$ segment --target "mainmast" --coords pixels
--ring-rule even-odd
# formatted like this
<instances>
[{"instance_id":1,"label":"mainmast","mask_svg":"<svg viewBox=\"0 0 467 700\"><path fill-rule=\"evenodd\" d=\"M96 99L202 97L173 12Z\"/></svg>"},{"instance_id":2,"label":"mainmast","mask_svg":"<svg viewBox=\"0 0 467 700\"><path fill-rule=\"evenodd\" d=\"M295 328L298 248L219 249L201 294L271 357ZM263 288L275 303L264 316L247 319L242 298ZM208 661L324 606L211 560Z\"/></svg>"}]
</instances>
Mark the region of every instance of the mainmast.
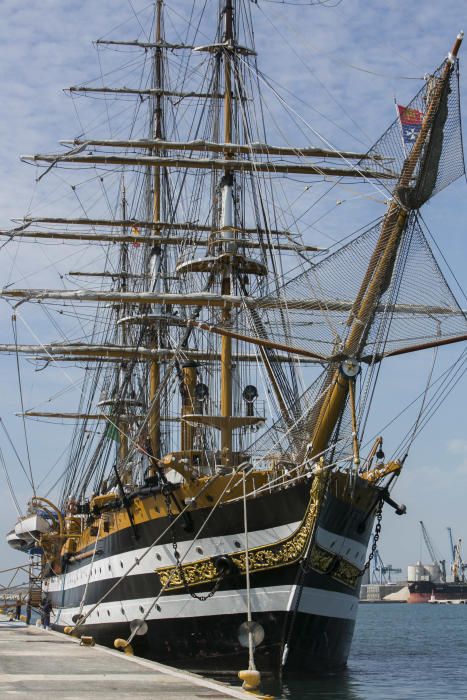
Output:
<instances>
[{"instance_id":1,"label":"mainmast","mask_svg":"<svg viewBox=\"0 0 467 700\"><path fill-rule=\"evenodd\" d=\"M230 337L223 336L221 342L221 416L226 419L222 424L221 433L221 451L223 464L230 465L232 457L232 429L229 419L232 413L232 341ZM228 49L234 45L234 35L233 0L226 0L224 10L225 32L225 42L228 46L224 51L224 144L232 144L232 94L231 55ZM223 248L227 251L232 252L232 244L228 242L234 238L233 225L233 172L226 167L221 185L222 195L222 205L221 236L225 243ZM232 273L232 265L229 261L224 268L221 289L222 295L230 295L232 291L231 277ZM222 325L230 328L231 314L231 308L227 305L222 313ZM230 159L230 153L227 149L224 154L226 160Z\"/></svg>"},{"instance_id":2,"label":"mainmast","mask_svg":"<svg viewBox=\"0 0 467 700\"><path fill-rule=\"evenodd\" d=\"M163 138L163 115L161 91L163 87L162 60L162 12L163 0L157 0L156 9L155 34L155 45L154 86L157 91L155 99L155 107L153 121L153 138L158 140ZM159 394L160 384L160 363L158 359L153 359L150 364L149 375L149 404L150 408L149 421L149 441L152 455L155 459L159 458L161 449L160 440L160 411L161 407ZM161 246L154 246L151 252L150 261L151 289L156 292L160 292L161 270ZM154 223L159 223L161 219L161 166L154 165L153 184L154 189L153 200L153 214L152 219ZM154 347L159 347L161 339L160 326L156 323L152 331L153 335ZM157 304L156 315L161 315L161 307Z\"/></svg>"},{"instance_id":3,"label":"mainmast","mask_svg":"<svg viewBox=\"0 0 467 700\"><path fill-rule=\"evenodd\" d=\"M119 463L124 464L128 454L128 437L127 433L129 425L127 421L122 416L125 412L125 399L128 395L128 383L130 379L127 375L127 364L124 360L120 365L119 382L119 396L121 407L118 418L119 436ZM120 248L120 268L121 276L119 279L119 287L122 292L127 292L127 275L129 274L128 255L128 245L125 241ZM126 346L128 341L127 336L127 329L125 325L118 324L118 332L120 336L119 340L122 346ZM127 214L127 205L125 184L122 180L122 217L125 221ZM118 306L117 309L118 316L125 316L126 309L125 306Z\"/></svg>"}]
</instances>

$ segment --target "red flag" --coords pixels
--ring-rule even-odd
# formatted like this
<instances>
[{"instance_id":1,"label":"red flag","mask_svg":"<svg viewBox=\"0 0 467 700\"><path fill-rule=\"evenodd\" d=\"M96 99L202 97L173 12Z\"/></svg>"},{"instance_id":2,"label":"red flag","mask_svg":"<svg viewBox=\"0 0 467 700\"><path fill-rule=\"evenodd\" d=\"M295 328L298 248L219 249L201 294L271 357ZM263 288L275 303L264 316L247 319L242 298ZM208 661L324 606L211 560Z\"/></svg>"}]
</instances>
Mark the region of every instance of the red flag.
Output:
<instances>
[{"instance_id":1,"label":"red flag","mask_svg":"<svg viewBox=\"0 0 467 700\"><path fill-rule=\"evenodd\" d=\"M418 110L411 108L397 105L398 112L401 125L404 143L411 145L415 142L422 125L424 114Z\"/></svg>"}]
</instances>

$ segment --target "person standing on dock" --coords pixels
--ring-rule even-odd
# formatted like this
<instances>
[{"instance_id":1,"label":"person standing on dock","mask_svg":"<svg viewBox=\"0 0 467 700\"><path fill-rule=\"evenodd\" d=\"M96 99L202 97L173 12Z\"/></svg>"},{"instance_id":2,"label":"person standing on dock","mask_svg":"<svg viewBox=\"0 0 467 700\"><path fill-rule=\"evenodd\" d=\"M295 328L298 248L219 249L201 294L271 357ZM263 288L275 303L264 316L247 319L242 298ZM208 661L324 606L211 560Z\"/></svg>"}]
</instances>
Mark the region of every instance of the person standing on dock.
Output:
<instances>
[{"instance_id":1,"label":"person standing on dock","mask_svg":"<svg viewBox=\"0 0 467 700\"><path fill-rule=\"evenodd\" d=\"M52 609L51 603L47 598L43 598L41 605L41 618L42 626L46 629L50 629L50 616Z\"/></svg>"},{"instance_id":2,"label":"person standing on dock","mask_svg":"<svg viewBox=\"0 0 467 700\"><path fill-rule=\"evenodd\" d=\"M20 620L21 612L21 606L22 608L21 602L21 598L17 598L16 600L15 613L15 620Z\"/></svg>"}]
</instances>

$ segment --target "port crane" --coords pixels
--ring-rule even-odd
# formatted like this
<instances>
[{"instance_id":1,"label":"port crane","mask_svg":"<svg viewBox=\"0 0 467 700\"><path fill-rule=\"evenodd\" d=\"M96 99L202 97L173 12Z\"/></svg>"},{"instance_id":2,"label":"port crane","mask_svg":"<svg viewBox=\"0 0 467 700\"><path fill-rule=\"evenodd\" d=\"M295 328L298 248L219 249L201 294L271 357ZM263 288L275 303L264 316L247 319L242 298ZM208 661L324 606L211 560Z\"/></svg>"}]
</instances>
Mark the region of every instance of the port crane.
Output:
<instances>
[{"instance_id":1,"label":"port crane","mask_svg":"<svg viewBox=\"0 0 467 700\"><path fill-rule=\"evenodd\" d=\"M373 573L372 579L372 583L383 584L391 583L391 574L397 574L402 573L402 569L393 567L391 564L385 565L381 557L378 549L375 550Z\"/></svg>"},{"instance_id":2,"label":"port crane","mask_svg":"<svg viewBox=\"0 0 467 700\"><path fill-rule=\"evenodd\" d=\"M432 560L433 565L438 565L441 572L441 580L446 583L446 563L444 559L440 559L437 554L434 547L433 543L423 522L424 521L420 521L421 530L425 544Z\"/></svg>"},{"instance_id":3,"label":"port crane","mask_svg":"<svg viewBox=\"0 0 467 700\"><path fill-rule=\"evenodd\" d=\"M451 570L454 582L465 582L465 570L467 566L463 561L461 551L462 540L460 537L454 545L452 532L452 528L448 527L449 538L452 558Z\"/></svg>"}]
</instances>

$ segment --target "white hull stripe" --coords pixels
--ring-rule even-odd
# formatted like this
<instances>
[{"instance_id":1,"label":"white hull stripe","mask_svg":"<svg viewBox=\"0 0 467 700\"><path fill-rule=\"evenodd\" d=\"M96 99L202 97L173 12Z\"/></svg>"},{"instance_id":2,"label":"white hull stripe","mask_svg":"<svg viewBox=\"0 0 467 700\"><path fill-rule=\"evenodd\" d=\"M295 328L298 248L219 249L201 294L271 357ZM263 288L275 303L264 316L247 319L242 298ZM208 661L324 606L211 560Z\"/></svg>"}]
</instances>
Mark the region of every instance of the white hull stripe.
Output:
<instances>
[{"instance_id":1,"label":"white hull stripe","mask_svg":"<svg viewBox=\"0 0 467 700\"><path fill-rule=\"evenodd\" d=\"M93 564L89 563L76 570L61 576L56 576L46 580L46 590L52 592L68 590L85 585L89 579L89 583L111 579L118 578L125 574L134 563L136 558L140 559L148 549L145 547L106 557L96 556ZM185 564L204 558L244 550L244 533L221 537L198 539L194 544L192 540L177 543L178 550L182 558L192 543L190 551L184 560ZM130 573L129 576L153 573L157 568L175 565L176 561L172 544L156 545ZM299 527L300 522L294 522L289 524L267 529L249 532L249 549L273 543L290 535ZM89 572L92 567L92 574L89 578Z\"/></svg>"},{"instance_id":2,"label":"white hull stripe","mask_svg":"<svg viewBox=\"0 0 467 700\"><path fill-rule=\"evenodd\" d=\"M232 591L220 591L207 602L197 600L186 594L161 597L158 602L160 610L154 607L148 615L147 620L161 620L209 617L232 614L246 614L247 608L246 589ZM328 617L355 620L359 601L355 596L337 592L305 587L302 591L298 608L299 612ZM87 624L115 624L143 618L156 599L149 598L126 600L108 603L104 602L88 617ZM263 588L255 588L251 590L251 604L253 613L266 612L283 612L292 609L297 591L297 586L286 585ZM79 607L56 609L55 623L62 625L73 625L72 617L79 613ZM82 613L86 613L91 609L92 605L85 605Z\"/></svg>"},{"instance_id":3,"label":"white hull stripe","mask_svg":"<svg viewBox=\"0 0 467 700\"><path fill-rule=\"evenodd\" d=\"M328 551L340 556L345 560L358 567L362 568L365 562L367 546L360 543L350 538L336 534L327 530L319 525L316 532L316 542L319 546Z\"/></svg>"}]
</instances>

